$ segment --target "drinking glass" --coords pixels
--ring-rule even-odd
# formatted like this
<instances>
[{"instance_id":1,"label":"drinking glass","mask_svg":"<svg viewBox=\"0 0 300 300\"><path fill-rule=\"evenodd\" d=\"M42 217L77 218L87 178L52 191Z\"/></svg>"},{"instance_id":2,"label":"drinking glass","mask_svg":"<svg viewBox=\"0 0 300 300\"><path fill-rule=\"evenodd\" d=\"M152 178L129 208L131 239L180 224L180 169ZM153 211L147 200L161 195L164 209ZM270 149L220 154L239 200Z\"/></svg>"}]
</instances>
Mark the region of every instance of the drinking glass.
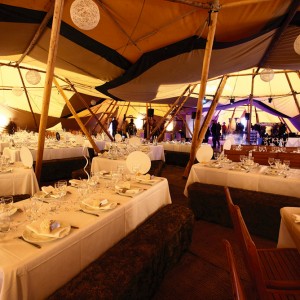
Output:
<instances>
[{"instance_id":1,"label":"drinking glass","mask_svg":"<svg viewBox=\"0 0 300 300\"><path fill-rule=\"evenodd\" d=\"M1 199L1 201L2 205L1 205L4 212L6 212L10 211L13 207L13 197L11 196L3 196Z\"/></svg>"},{"instance_id":2,"label":"drinking glass","mask_svg":"<svg viewBox=\"0 0 300 300\"><path fill-rule=\"evenodd\" d=\"M10 229L10 217L8 215L2 214L0 216L0 232L3 233L7 233Z\"/></svg>"},{"instance_id":3,"label":"drinking glass","mask_svg":"<svg viewBox=\"0 0 300 300\"><path fill-rule=\"evenodd\" d=\"M289 170L290 164L290 160L283 160L283 163L285 170Z\"/></svg>"},{"instance_id":4,"label":"drinking glass","mask_svg":"<svg viewBox=\"0 0 300 300\"><path fill-rule=\"evenodd\" d=\"M214 152L214 156L215 160L218 160L220 156L220 153L218 152Z\"/></svg>"},{"instance_id":5,"label":"drinking glass","mask_svg":"<svg viewBox=\"0 0 300 300\"><path fill-rule=\"evenodd\" d=\"M244 163L244 162L246 158L246 156L244 155L240 155L240 162L243 163Z\"/></svg>"},{"instance_id":6,"label":"drinking glass","mask_svg":"<svg viewBox=\"0 0 300 300\"><path fill-rule=\"evenodd\" d=\"M274 159L274 163L276 168L279 168L281 164L281 160L279 159Z\"/></svg>"},{"instance_id":7,"label":"drinking glass","mask_svg":"<svg viewBox=\"0 0 300 300\"><path fill-rule=\"evenodd\" d=\"M271 168L274 164L274 158L273 157L269 157L268 160L268 162Z\"/></svg>"},{"instance_id":8,"label":"drinking glass","mask_svg":"<svg viewBox=\"0 0 300 300\"><path fill-rule=\"evenodd\" d=\"M66 194L67 185L67 181L63 180L59 180L59 181L55 183L55 188L57 189L60 196L61 197L65 196Z\"/></svg>"}]
</instances>

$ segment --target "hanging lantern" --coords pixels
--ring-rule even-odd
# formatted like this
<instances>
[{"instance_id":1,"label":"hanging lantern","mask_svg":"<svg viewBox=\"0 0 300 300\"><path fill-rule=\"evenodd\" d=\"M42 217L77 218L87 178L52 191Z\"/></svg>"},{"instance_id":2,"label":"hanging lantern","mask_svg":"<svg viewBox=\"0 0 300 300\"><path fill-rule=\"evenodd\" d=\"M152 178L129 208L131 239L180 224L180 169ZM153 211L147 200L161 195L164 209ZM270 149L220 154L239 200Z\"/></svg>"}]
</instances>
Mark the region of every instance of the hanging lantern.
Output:
<instances>
[{"instance_id":1,"label":"hanging lantern","mask_svg":"<svg viewBox=\"0 0 300 300\"><path fill-rule=\"evenodd\" d=\"M91 0L75 0L72 4L70 10L71 19L76 26L83 30L90 30L95 28L99 22L100 18L100 14L98 6Z\"/></svg>"},{"instance_id":2,"label":"hanging lantern","mask_svg":"<svg viewBox=\"0 0 300 300\"><path fill-rule=\"evenodd\" d=\"M264 81L267 82L271 81L274 77L274 73L273 69L269 68L266 68L265 70L264 68L260 74L261 81L262 80Z\"/></svg>"},{"instance_id":3,"label":"hanging lantern","mask_svg":"<svg viewBox=\"0 0 300 300\"><path fill-rule=\"evenodd\" d=\"M23 93L23 88L19 87L16 87L12 88L12 93L16 96L21 96Z\"/></svg>"},{"instance_id":4,"label":"hanging lantern","mask_svg":"<svg viewBox=\"0 0 300 300\"><path fill-rule=\"evenodd\" d=\"M297 54L300 55L300 35L298 35L298 36L294 42L294 49Z\"/></svg>"},{"instance_id":5,"label":"hanging lantern","mask_svg":"<svg viewBox=\"0 0 300 300\"><path fill-rule=\"evenodd\" d=\"M96 105L96 99L95 101L94 99L90 101L90 103L92 106Z\"/></svg>"},{"instance_id":6,"label":"hanging lantern","mask_svg":"<svg viewBox=\"0 0 300 300\"><path fill-rule=\"evenodd\" d=\"M33 85L37 85L41 80L41 78L40 73L35 70L29 70L26 74L25 76L28 83L32 84Z\"/></svg>"}]
</instances>

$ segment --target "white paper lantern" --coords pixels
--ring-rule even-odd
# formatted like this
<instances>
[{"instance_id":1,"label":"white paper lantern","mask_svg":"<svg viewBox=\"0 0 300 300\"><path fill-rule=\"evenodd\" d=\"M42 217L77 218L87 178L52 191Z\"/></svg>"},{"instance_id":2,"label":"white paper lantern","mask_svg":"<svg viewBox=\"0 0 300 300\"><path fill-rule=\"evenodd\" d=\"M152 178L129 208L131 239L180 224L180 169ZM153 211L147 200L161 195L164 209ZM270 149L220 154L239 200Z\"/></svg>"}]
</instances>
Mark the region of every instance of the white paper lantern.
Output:
<instances>
[{"instance_id":1,"label":"white paper lantern","mask_svg":"<svg viewBox=\"0 0 300 300\"><path fill-rule=\"evenodd\" d=\"M99 22L100 18L100 14L98 6L91 0L75 0L72 4L70 10L71 19L76 26L83 30L90 30L96 27Z\"/></svg>"},{"instance_id":2,"label":"white paper lantern","mask_svg":"<svg viewBox=\"0 0 300 300\"><path fill-rule=\"evenodd\" d=\"M298 35L298 36L294 42L294 49L297 54L300 55L300 35Z\"/></svg>"},{"instance_id":3,"label":"white paper lantern","mask_svg":"<svg viewBox=\"0 0 300 300\"><path fill-rule=\"evenodd\" d=\"M96 99L95 101L94 99L90 101L90 103L92 106L96 105Z\"/></svg>"},{"instance_id":4,"label":"white paper lantern","mask_svg":"<svg viewBox=\"0 0 300 300\"><path fill-rule=\"evenodd\" d=\"M41 78L40 73L34 70L29 70L26 74L25 76L28 83L32 84L33 85L37 85L41 80Z\"/></svg>"},{"instance_id":5,"label":"white paper lantern","mask_svg":"<svg viewBox=\"0 0 300 300\"><path fill-rule=\"evenodd\" d=\"M21 96L22 95L24 90L22 89L24 88L19 87L16 87L12 88L12 93L16 96Z\"/></svg>"},{"instance_id":6,"label":"white paper lantern","mask_svg":"<svg viewBox=\"0 0 300 300\"><path fill-rule=\"evenodd\" d=\"M270 68L266 68L265 70L264 68L260 74L261 81L262 80L264 81L267 82L271 81L274 77L274 71Z\"/></svg>"}]
</instances>

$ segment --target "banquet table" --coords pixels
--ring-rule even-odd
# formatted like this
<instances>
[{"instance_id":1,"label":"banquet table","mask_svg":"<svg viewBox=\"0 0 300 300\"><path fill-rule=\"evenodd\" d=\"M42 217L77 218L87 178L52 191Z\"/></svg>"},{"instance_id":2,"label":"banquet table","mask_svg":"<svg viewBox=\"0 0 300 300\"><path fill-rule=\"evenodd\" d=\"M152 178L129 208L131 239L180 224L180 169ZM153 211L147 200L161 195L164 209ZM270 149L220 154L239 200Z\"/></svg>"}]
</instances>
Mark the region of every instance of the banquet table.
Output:
<instances>
[{"instance_id":1,"label":"banquet table","mask_svg":"<svg viewBox=\"0 0 300 300\"><path fill-rule=\"evenodd\" d=\"M277 247L280 248L297 248L299 252L300 250L300 223L295 223L296 218L295 214L300 220L300 207L284 207L280 209L281 218L281 222L280 227Z\"/></svg>"},{"instance_id":2,"label":"banquet table","mask_svg":"<svg viewBox=\"0 0 300 300\"><path fill-rule=\"evenodd\" d=\"M261 165L248 171L239 171L231 169L234 164L226 164L220 168L214 168L209 166L209 164L204 164L198 163L193 165L190 171L185 188L184 194L188 197L187 187L194 182L199 182L208 184L212 184L231 187L263 192L282 195L298 197L300 198L300 169L291 169L286 172L287 176L274 176L265 174L269 167Z\"/></svg>"},{"instance_id":3,"label":"banquet table","mask_svg":"<svg viewBox=\"0 0 300 300\"><path fill-rule=\"evenodd\" d=\"M1 300L12 299L43 299L47 297L77 274L89 264L133 230L149 216L165 205L171 202L167 179L159 178L155 185L149 185L133 183L143 190L132 198L117 194L109 187L110 179L101 179L100 185L92 195L99 195L99 199L107 199L118 204L115 209L104 211L96 211L99 217L79 211L80 203L78 190L74 187L68 186L68 194L61 199L46 198L47 203L39 201L38 220L49 218L79 227L79 229L72 229L66 237L46 242L39 242L41 249L36 248L29 244L15 237L20 236L28 223L24 210L30 199L13 204L21 208L24 212L16 212L12 217L13 225L17 225L8 233L1 236L0 241L0 296Z\"/></svg>"},{"instance_id":4,"label":"banquet table","mask_svg":"<svg viewBox=\"0 0 300 300\"><path fill-rule=\"evenodd\" d=\"M185 152L189 153L191 149L191 145L190 143L172 142L166 142L162 144L164 150L168 151Z\"/></svg>"},{"instance_id":5,"label":"banquet table","mask_svg":"<svg viewBox=\"0 0 300 300\"><path fill-rule=\"evenodd\" d=\"M36 176L32 168L25 168L21 162L12 165L8 168L12 170L8 172L0 172L0 195L5 196L3 195L8 195L27 194L32 195L39 190L39 186L37 181Z\"/></svg>"},{"instance_id":6,"label":"banquet table","mask_svg":"<svg viewBox=\"0 0 300 300\"><path fill-rule=\"evenodd\" d=\"M286 144L287 147L300 147L300 138L294 137L289 137Z\"/></svg>"},{"instance_id":7,"label":"banquet table","mask_svg":"<svg viewBox=\"0 0 300 300\"><path fill-rule=\"evenodd\" d=\"M84 156L83 155L83 154L87 155L87 149L80 146L76 146L74 147L69 147L45 148L43 154L43 160L63 159L67 158ZM11 162L16 162L21 161L20 154L20 148L5 148L5 151L9 154ZM35 149L29 148L32 154L34 162L35 161L36 161L37 150Z\"/></svg>"}]
</instances>

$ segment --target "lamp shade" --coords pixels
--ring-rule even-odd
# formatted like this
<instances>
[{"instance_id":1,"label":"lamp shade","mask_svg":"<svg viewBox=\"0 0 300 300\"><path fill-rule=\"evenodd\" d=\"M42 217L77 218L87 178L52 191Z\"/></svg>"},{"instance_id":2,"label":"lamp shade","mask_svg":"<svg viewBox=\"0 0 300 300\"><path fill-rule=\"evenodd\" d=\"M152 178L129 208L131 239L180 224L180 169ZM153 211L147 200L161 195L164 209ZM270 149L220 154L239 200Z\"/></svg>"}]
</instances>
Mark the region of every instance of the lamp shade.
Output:
<instances>
[{"instance_id":1,"label":"lamp shade","mask_svg":"<svg viewBox=\"0 0 300 300\"><path fill-rule=\"evenodd\" d=\"M267 82L271 81L274 77L274 73L273 69L269 68L266 68L265 70L264 68L260 74L261 81L262 80L264 81Z\"/></svg>"},{"instance_id":2,"label":"lamp shade","mask_svg":"<svg viewBox=\"0 0 300 300\"><path fill-rule=\"evenodd\" d=\"M294 42L294 49L297 54L300 55L300 35L298 35L298 36Z\"/></svg>"},{"instance_id":3,"label":"lamp shade","mask_svg":"<svg viewBox=\"0 0 300 300\"><path fill-rule=\"evenodd\" d=\"M72 4L70 8L70 15L73 22L76 26L83 30L91 30L95 28L98 24L100 19L100 14L98 6L91 0L75 0Z\"/></svg>"},{"instance_id":4,"label":"lamp shade","mask_svg":"<svg viewBox=\"0 0 300 300\"><path fill-rule=\"evenodd\" d=\"M40 73L34 70L29 70L26 74L25 76L28 83L32 84L33 85L37 85L41 80L41 78Z\"/></svg>"},{"instance_id":5,"label":"lamp shade","mask_svg":"<svg viewBox=\"0 0 300 300\"><path fill-rule=\"evenodd\" d=\"M23 88L19 87L13 87L12 89L12 93L16 96L21 96L23 93Z\"/></svg>"}]
</instances>

